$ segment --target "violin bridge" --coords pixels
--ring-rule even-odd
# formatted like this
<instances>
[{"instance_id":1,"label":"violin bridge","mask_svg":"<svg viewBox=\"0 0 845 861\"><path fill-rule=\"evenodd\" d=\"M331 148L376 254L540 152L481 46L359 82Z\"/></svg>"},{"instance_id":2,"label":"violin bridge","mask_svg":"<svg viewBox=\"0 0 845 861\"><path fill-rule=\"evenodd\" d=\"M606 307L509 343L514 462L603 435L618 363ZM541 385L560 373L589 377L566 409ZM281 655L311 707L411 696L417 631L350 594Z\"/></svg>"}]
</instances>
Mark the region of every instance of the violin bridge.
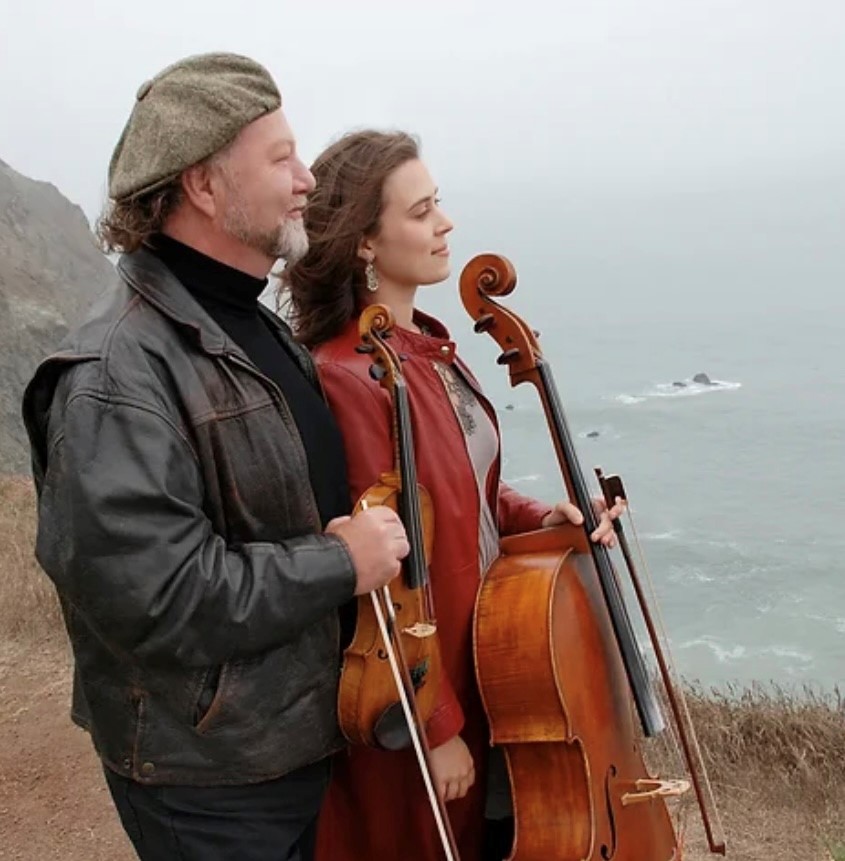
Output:
<instances>
[{"instance_id":1,"label":"violin bridge","mask_svg":"<svg viewBox=\"0 0 845 861\"><path fill-rule=\"evenodd\" d=\"M623 793L621 797L622 805L626 806L650 801L658 797L679 797L688 791L691 785L689 781L684 779L662 780L641 779L632 783L636 791Z\"/></svg>"},{"instance_id":2,"label":"violin bridge","mask_svg":"<svg viewBox=\"0 0 845 861\"><path fill-rule=\"evenodd\" d=\"M415 624L402 630L401 632L420 639L429 637L436 634L436 625L424 622L416 622Z\"/></svg>"}]
</instances>

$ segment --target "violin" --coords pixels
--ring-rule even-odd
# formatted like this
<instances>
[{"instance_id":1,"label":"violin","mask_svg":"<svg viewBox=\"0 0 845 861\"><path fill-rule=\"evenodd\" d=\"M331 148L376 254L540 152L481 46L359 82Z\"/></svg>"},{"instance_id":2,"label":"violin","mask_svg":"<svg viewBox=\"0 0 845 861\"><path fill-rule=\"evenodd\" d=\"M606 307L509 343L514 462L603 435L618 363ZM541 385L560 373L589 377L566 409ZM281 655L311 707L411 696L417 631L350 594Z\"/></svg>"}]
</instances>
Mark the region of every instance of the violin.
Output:
<instances>
[{"instance_id":1,"label":"violin","mask_svg":"<svg viewBox=\"0 0 845 861\"><path fill-rule=\"evenodd\" d=\"M376 505L385 505L398 513L407 534L410 552L403 561L400 575L389 585L358 599L356 629L344 653L338 698L338 711L341 730L349 741L395 751L413 745L447 861L459 861L459 855L444 803L434 788L425 724L434 709L442 672L437 627L428 568L434 534L434 511L430 496L417 480L409 402L399 356L387 343L395 322L388 307L374 304L363 311L358 325L362 343L357 349L372 356L371 375L390 393L393 410L394 467L363 493L354 508L353 514Z\"/></svg>"},{"instance_id":2,"label":"violin","mask_svg":"<svg viewBox=\"0 0 845 861\"><path fill-rule=\"evenodd\" d=\"M588 539L599 524L550 368L539 346L538 336L518 315L496 302L516 287L516 272L507 258L487 253L468 262L460 277L461 298L477 332L491 335L503 351L497 361L508 369L511 386L530 382L539 394L568 497L584 514L583 526L565 525L502 538L499 556L483 579L474 614L473 647L477 681L490 728L490 743L502 747L507 763L515 814L515 838L509 861L674 861L681 858L683 836L673 820L667 803L695 789L711 853L725 854L725 844L695 742L690 737L691 728L648 615L646 619L674 719L674 730L681 734L691 779L660 779L648 771L643 756L643 742L668 730L661 703L637 640L619 577L607 548ZM597 473L608 505L625 492L618 478ZM635 584L642 611L647 612L637 580Z\"/></svg>"}]
</instances>

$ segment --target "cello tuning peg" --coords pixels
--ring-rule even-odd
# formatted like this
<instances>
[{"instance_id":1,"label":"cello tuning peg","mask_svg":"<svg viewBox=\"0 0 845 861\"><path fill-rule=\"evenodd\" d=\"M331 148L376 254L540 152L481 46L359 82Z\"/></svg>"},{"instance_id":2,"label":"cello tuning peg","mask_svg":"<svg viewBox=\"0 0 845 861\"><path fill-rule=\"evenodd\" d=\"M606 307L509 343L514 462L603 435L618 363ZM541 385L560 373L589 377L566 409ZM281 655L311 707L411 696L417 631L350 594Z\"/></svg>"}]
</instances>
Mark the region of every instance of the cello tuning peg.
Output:
<instances>
[{"instance_id":1,"label":"cello tuning peg","mask_svg":"<svg viewBox=\"0 0 845 861\"><path fill-rule=\"evenodd\" d=\"M487 313L478 318L473 327L474 331L477 333L483 333L489 331L495 323L495 319L492 314Z\"/></svg>"},{"instance_id":2,"label":"cello tuning peg","mask_svg":"<svg viewBox=\"0 0 845 861\"><path fill-rule=\"evenodd\" d=\"M380 365L374 364L369 367L369 373L372 379L379 381L385 377L386 373L385 369Z\"/></svg>"},{"instance_id":3,"label":"cello tuning peg","mask_svg":"<svg viewBox=\"0 0 845 861\"><path fill-rule=\"evenodd\" d=\"M539 338L541 334L539 330L533 329L532 328L533 335L537 338Z\"/></svg>"},{"instance_id":4,"label":"cello tuning peg","mask_svg":"<svg viewBox=\"0 0 845 861\"><path fill-rule=\"evenodd\" d=\"M499 365L507 365L512 363L518 359L520 355L520 350L517 348L512 348L502 353L496 360Z\"/></svg>"},{"instance_id":5,"label":"cello tuning peg","mask_svg":"<svg viewBox=\"0 0 845 861\"><path fill-rule=\"evenodd\" d=\"M362 354L368 354L373 353L375 349L372 344L361 344L355 347L355 352Z\"/></svg>"}]
</instances>

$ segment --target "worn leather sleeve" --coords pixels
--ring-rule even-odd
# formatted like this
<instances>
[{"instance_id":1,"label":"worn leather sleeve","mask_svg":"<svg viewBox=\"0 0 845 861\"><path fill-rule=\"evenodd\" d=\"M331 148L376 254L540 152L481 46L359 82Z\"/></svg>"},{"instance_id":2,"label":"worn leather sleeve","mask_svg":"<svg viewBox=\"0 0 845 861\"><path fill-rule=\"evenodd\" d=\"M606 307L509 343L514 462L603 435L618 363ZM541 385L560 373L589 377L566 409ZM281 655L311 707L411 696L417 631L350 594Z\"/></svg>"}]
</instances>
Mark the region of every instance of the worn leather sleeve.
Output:
<instances>
[{"instance_id":1,"label":"worn leather sleeve","mask_svg":"<svg viewBox=\"0 0 845 861\"><path fill-rule=\"evenodd\" d=\"M500 535L510 535L535 530L541 528L543 518L552 510L552 506L521 494L503 482L499 482L498 495L498 522Z\"/></svg>"},{"instance_id":2,"label":"worn leather sleeve","mask_svg":"<svg viewBox=\"0 0 845 861\"><path fill-rule=\"evenodd\" d=\"M355 501L385 472L393 469L392 416L390 399L386 392L376 385L368 385L351 370L340 364L327 362L318 364L318 371L327 400L342 431L348 468L350 490ZM464 715L451 683L443 670L437 702L426 727L429 744L436 747L458 734L464 726Z\"/></svg>"},{"instance_id":3,"label":"worn leather sleeve","mask_svg":"<svg viewBox=\"0 0 845 861\"><path fill-rule=\"evenodd\" d=\"M353 596L355 580L353 564L344 544L337 538L318 533L278 543L249 543L230 548L202 512L203 486L193 450L167 416L146 404L91 394L76 395L64 406L63 433L54 443L43 478L37 553L40 563L68 601L113 648L122 649L147 662L163 662L202 667L256 654L296 637L307 626Z\"/></svg>"}]
</instances>

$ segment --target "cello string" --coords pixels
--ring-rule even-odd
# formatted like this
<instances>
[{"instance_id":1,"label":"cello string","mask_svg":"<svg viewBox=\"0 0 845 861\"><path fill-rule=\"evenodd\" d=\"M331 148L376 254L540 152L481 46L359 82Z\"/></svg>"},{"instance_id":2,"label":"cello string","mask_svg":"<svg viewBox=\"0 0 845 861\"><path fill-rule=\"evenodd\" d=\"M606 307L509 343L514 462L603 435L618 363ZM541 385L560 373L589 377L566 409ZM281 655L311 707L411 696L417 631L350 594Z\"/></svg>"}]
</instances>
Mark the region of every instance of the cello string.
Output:
<instances>
[{"instance_id":1,"label":"cello string","mask_svg":"<svg viewBox=\"0 0 845 861\"><path fill-rule=\"evenodd\" d=\"M531 331L520 318L498 305L491 297L508 295L516 285L516 276L512 266L506 258L495 255L480 255L465 266L460 279L461 297L470 316L476 320L476 331L490 333L502 349L502 353L497 360L499 364L508 366L512 387L524 382L530 382L542 390L542 386L533 378L539 374L542 383L542 362L536 362L536 356L539 352L536 337L532 337ZM507 323L514 326L513 332L508 325L497 331L500 321L493 312L487 310L491 307L502 312ZM668 684L665 692L671 701L674 697L674 685ZM566 480L570 498L577 495L572 490L571 482ZM724 846L714 849L711 841L711 851L724 853ZM666 668L664 674L667 681L672 677ZM684 721L676 721L678 728L683 727ZM557 453L560 460L561 452L556 444ZM680 709L673 709L673 714L680 713ZM662 662L662 650L658 652ZM533 357L535 362L528 361ZM586 510L585 519L589 516Z\"/></svg>"},{"instance_id":2,"label":"cello string","mask_svg":"<svg viewBox=\"0 0 845 861\"><path fill-rule=\"evenodd\" d=\"M657 599L653 576L645 556L629 501L627 508L629 521L632 531L637 554L646 576L647 587L651 598L652 612L656 617L656 625L663 644L663 655L668 667L675 692L683 717L688 742L694 755L695 763L690 762L690 768L696 768L701 779L709 815L715 827L715 839L724 843L724 833L719 812L714 800L712 787L686 698L668 642L663 616ZM678 738L673 726L672 736L677 746Z\"/></svg>"}]
</instances>

